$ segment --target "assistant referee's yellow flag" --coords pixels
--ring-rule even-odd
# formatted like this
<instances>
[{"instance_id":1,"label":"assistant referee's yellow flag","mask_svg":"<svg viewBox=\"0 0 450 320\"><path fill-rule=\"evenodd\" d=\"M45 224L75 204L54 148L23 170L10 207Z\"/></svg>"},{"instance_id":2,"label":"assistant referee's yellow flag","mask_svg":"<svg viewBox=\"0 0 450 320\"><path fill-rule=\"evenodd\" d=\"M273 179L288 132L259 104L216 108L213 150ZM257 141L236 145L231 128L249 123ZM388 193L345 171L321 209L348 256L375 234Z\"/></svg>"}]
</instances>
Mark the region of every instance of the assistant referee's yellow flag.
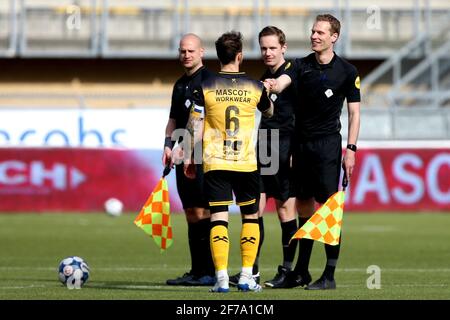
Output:
<instances>
[{"instance_id":1,"label":"assistant referee's yellow flag","mask_svg":"<svg viewBox=\"0 0 450 320\"><path fill-rule=\"evenodd\" d=\"M344 191L338 191L329 198L311 217L294 235L290 240L305 238L319 241L331 245L338 245L340 238L343 215L343 212L345 197Z\"/></svg>"},{"instance_id":2,"label":"assistant referee's yellow flag","mask_svg":"<svg viewBox=\"0 0 450 320\"><path fill-rule=\"evenodd\" d=\"M169 194L167 181L164 174L163 176L159 181L157 185L147 200L134 221L134 223L146 233L152 237L160 249L161 253L163 252L173 244L173 236L171 223L170 210Z\"/></svg>"}]
</instances>

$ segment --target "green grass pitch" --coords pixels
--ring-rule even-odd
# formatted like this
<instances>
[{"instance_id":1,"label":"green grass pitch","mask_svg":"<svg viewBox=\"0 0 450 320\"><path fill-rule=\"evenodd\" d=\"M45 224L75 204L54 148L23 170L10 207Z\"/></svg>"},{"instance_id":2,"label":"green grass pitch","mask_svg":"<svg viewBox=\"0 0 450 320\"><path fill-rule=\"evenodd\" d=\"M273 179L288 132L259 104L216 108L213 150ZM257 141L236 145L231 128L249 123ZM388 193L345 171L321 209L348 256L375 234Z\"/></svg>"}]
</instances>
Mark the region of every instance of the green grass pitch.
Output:
<instances>
[{"instance_id":1,"label":"green grass pitch","mask_svg":"<svg viewBox=\"0 0 450 320\"><path fill-rule=\"evenodd\" d=\"M94 299L209 300L224 299L224 295L209 293L207 287L171 287L165 285L165 280L182 274L187 271L190 264L187 241L187 228L184 215L173 213L174 245L164 253L160 253L153 240L133 224L135 213L113 218L104 214L0 214L0 300L15 299ZM300 288L288 289L265 289L259 293L239 293L233 287L225 298L231 300L250 300L367 299L450 299L450 214L434 213L427 214L409 213L374 214L354 214L344 214L341 255L336 273L337 290L312 292ZM265 214L265 240L260 261L262 281L272 278L281 259L280 228L276 214ZM61 259L72 255L79 255L89 263L91 274L88 283L80 290L69 290L59 283L56 270ZM234 214L230 222L231 249L229 263L230 275L240 269L239 245L240 218ZM315 242L309 270L315 280L320 276L325 260L323 244ZM367 267L377 265L381 270L381 289L367 289L367 279L372 275L367 273Z\"/></svg>"}]
</instances>

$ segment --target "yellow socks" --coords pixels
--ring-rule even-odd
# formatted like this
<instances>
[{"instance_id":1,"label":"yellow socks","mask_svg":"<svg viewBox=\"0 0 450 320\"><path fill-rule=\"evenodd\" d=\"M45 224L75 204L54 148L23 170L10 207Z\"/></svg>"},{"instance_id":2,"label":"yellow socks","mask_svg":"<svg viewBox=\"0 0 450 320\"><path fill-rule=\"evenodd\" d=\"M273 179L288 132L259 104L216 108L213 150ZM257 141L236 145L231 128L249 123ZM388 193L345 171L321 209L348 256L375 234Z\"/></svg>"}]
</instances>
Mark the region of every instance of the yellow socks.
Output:
<instances>
[{"instance_id":1,"label":"yellow socks","mask_svg":"<svg viewBox=\"0 0 450 320\"><path fill-rule=\"evenodd\" d=\"M210 234L210 246L216 272L217 271L226 270L228 266L229 247L228 226L228 222L219 220L211 222L212 228Z\"/></svg>"},{"instance_id":2,"label":"yellow socks","mask_svg":"<svg viewBox=\"0 0 450 320\"><path fill-rule=\"evenodd\" d=\"M258 219L243 219L242 226L240 243L242 260L242 267L244 268L253 267L255 260L257 255L260 238L260 232L259 228Z\"/></svg>"}]
</instances>

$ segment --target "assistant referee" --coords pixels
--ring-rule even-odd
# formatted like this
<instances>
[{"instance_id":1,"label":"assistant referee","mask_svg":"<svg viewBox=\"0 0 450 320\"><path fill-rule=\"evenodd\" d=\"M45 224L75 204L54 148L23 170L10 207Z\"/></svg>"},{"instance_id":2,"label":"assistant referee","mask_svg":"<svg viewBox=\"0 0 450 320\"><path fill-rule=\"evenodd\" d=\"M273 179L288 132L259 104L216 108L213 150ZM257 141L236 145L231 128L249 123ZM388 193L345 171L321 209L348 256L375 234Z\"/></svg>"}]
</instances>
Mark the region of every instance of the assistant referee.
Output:
<instances>
[{"instance_id":1,"label":"assistant referee","mask_svg":"<svg viewBox=\"0 0 450 320\"><path fill-rule=\"evenodd\" d=\"M200 164L197 169L198 174L195 179L187 179L183 172L183 164L178 164L176 168L176 179L178 192L185 212L188 226L188 242L191 258L191 269L183 275L176 278L167 280L167 285L181 285L188 286L205 285L209 286L215 283L213 263L209 245L210 219L208 207L203 188L203 172ZM171 162L173 145L172 134L176 129L185 129L193 100L193 91L210 72L203 66L202 59L204 51L201 40L196 34L185 34L180 41L179 50L179 59L185 72L176 82L173 89L170 113L165 133L164 150L162 160L164 166Z\"/></svg>"}]
</instances>

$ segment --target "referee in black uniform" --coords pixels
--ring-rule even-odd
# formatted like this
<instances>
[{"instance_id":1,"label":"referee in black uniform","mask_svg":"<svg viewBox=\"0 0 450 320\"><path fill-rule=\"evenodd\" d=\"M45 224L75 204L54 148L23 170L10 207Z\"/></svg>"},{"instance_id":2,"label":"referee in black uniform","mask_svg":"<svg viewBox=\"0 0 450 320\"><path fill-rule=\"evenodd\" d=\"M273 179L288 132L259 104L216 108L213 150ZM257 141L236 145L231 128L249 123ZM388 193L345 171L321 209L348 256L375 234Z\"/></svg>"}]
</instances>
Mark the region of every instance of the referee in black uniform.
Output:
<instances>
[{"instance_id":1,"label":"referee in black uniform","mask_svg":"<svg viewBox=\"0 0 450 320\"><path fill-rule=\"evenodd\" d=\"M274 198L277 212L281 227L282 261L274 278L264 282L266 287L277 288L284 288L286 284L286 274L291 270L298 241L293 241L289 244L291 238L297 230L295 203L295 195L293 185L293 171L291 167L292 143L294 132L294 108L296 92L293 84L279 94L271 93L271 99L274 104L274 114L271 118L261 117L259 129L265 130L266 135L261 135L263 131L259 130L258 141L258 164L261 175L261 191L259 209L260 240L257 258L253 267L253 276L255 280L259 280L259 271L258 260L264 237L264 230L263 213L265 209L267 199ZM292 62L285 60L284 55L287 48L286 37L283 31L274 26L265 26L258 35L262 60L267 68L261 79L276 78L292 66ZM234 276L229 280L236 282L238 277ZM266 155L270 162L262 158L262 154ZM273 144L273 140L278 140L278 145Z\"/></svg>"},{"instance_id":2,"label":"referee in black uniform","mask_svg":"<svg viewBox=\"0 0 450 320\"><path fill-rule=\"evenodd\" d=\"M209 244L210 226L210 215L203 191L203 173L201 165L197 165L197 175L195 179L187 179L183 172L183 164L178 164L176 168L177 189L185 212L188 226L188 240L191 258L191 270L178 278L166 280L168 285L202 285L209 286L215 284L215 271ZM186 73L174 85L173 89L170 113L165 133L165 140L162 161L164 166L171 162L174 142L171 138L174 129L185 129L193 100L192 93L196 87L200 86L202 79L209 73L203 65L202 60L204 51L200 38L194 34L187 34L182 37L179 47L179 59Z\"/></svg>"},{"instance_id":3,"label":"referee in black uniform","mask_svg":"<svg viewBox=\"0 0 450 320\"><path fill-rule=\"evenodd\" d=\"M302 59L296 59L294 67L286 70L285 74L275 80L269 80L271 91L280 92L293 82L297 86L298 104L296 111L295 135L296 140L293 159L296 184L297 209L299 214L300 227L311 217L315 210L315 202L322 204L333 194L338 191L341 164L349 181L355 164L356 146L360 124L360 81L357 70L353 65L338 56L333 50L340 33L340 21L331 15L325 14L317 16L310 36L313 53ZM314 240L306 239L301 239L298 260L294 270L288 274L289 287L308 285L306 289L312 290L335 289L334 273L339 254L340 246L325 245L326 259L325 269L321 277L309 286L311 279L308 268ZM347 100L348 116L348 143L345 154L342 160L342 145L340 116L345 98Z\"/></svg>"}]
</instances>

